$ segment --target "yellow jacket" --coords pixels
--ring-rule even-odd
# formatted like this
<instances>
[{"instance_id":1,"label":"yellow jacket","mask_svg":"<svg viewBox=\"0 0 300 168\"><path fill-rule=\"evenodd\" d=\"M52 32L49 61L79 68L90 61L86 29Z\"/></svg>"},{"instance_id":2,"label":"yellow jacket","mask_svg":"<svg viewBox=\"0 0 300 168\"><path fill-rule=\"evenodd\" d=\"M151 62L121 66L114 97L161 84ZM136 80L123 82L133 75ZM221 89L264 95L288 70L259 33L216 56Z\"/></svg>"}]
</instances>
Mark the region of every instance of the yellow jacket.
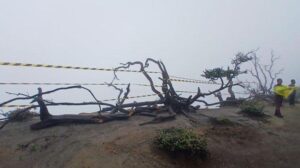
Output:
<instances>
[{"instance_id":1,"label":"yellow jacket","mask_svg":"<svg viewBox=\"0 0 300 168\"><path fill-rule=\"evenodd\" d=\"M290 94L291 94L295 91L295 87L291 87L283 85L279 85L281 86L275 86L273 90L274 93L278 95L285 97L283 98L288 98Z\"/></svg>"}]
</instances>

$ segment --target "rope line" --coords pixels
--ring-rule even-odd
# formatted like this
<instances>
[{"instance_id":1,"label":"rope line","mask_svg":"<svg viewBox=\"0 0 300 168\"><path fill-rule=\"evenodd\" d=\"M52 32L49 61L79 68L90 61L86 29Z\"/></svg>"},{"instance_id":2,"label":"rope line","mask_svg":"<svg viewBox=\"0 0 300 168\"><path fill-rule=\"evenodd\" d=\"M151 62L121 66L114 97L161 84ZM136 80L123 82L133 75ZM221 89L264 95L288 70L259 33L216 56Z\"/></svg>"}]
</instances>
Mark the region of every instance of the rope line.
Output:
<instances>
[{"instance_id":1,"label":"rope line","mask_svg":"<svg viewBox=\"0 0 300 168\"><path fill-rule=\"evenodd\" d=\"M38 67L47 68L66 69L86 70L103 71L115 71L115 69L113 68L93 68L89 67L71 66L60 65L40 64L31 64L27 63L7 62L0 62L0 65L6 66L25 67ZM210 81L206 81L194 79L186 78L185 77L169 76L172 77L172 78L168 80L176 82L197 83L204 84L216 85L220 85L220 83ZM136 72L138 73L142 71L134 70L130 70L126 69L124 70L121 69L116 71L123 72ZM46 83L42 85L71 85L69 84L59 84L57 83L55 84ZM152 71L145 71L148 73L160 74L162 72ZM78 84L81 85L105 85L103 84ZM244 83L256 83L254 82L241 82ZM7 83L0 83L1 85L5 85ZM13 85L18 85L15 83L10 83ZM24 83L22 84L27 85L29 85L30 84ZM41 85L37 83L33 85Z\"/></svg>"},{"instance_id":2,"label":"rope line","mask_svg":"<svg viewBox=\"0 0 300 168\"><path fill-rule=\"evenodd\" d=\"M71 66L59 65L41 64L22 63L10 62L0 62L0 65L5 66L25 67L34 67L47 68L66 69L85 70L104 71L115 71L115 69L113 68L101 68L89 67ZM174 81L181 82L200 83L207 83L207 81L205 81L194 79L187 78L174 76L170 76L173 78L178 78L176 79L171 79ZM134 70L118 70L116 71L123 72L134 72L138 73L142 71ZM162 72L152 71L145 71L148 73L159 74ZM213 82L209 82L209 84L213 84Z\"/></svg>"},{"instance_id":3,"label":"rope line","mask_svg":"<svg viewBox=\"0 0 300 168\"><path fill-rule=\"evenodd\" d=\"M41 83L37 82L19 82L21 83L15 82L0 82L0 85L81 85L98 86L96 85L101 86L105 86L109 84L106 83L55 83L45 82ZM144 84L134 83L129 85L142 86L152 86L148 84ZM114 83L114 85L122 86L126 86L129 84L125 83ZM153 85L156 87L161 87L163 86L157 85Z\"/></svg>"},{"instance_id":4,"label":"rope line","mask_svg":"<svg viewBox=\"0 0 300 168\"><path fill-rule=\"evenodd\" d=\"M1 108L22 108L32 106L30 105L4 105L0 107ZM128 97L125 99L130 99L139 98L150 97L158 95L156 94L148 94L146 95L134 96ZM177 91L175 92L182 93L192 93L194 94L198 92L190 91ZM111 99L107 99L101 100L99 101L105 102L118 100L115 98ZM248 94L250 93L242 92L235 92L235 94Z\"/></svg>"},{"instance_id":5,"label":"rope line","mask_svg":"<svg viewBox=\"0 0 300 168\"><path fill-rule=\"evenodd\" d=\"M40 64L23 63L7 62L0 62L0 65L7 66L13 66L30 67L37 67L48 68L65 69L70 69L83 70L87 70L104 71L113 71L116 69L112 68L98 68L92 67L94 68L88 67L70 66L58 65ZM139 72L141 71L133 70L118 70L116 71L123 72ZM151 71L146 71L149 73L159 73L161 72Z\"/></svg>"},{"instance_id":6,"label":"rope line","mask_svg":"<svg viewBox=\"0 0 300 168\"><path fill-rule=\"evenodd\" d=\"M10 62L1 62L0 60L0 65L5 66L25 67L38 67L47 68L66 69L85 70L104 71L115 71L115 69L113 68L101 68L89 67L71 66L59 65L41 64L22 63ZM169 80L173 81L178 82L196 83L207 84L220 85L220 83L210 81L206 81L202 80L187 78L183 77L171 76L170 74L171 79ZM134 70L118 70L116 71L123 72L132 72L139 73L142 71ZM162 72L152 71L145 71L148 73L159 74ZM257 83L255 82L242 82L245 83ZM96 85L98 85L97 83Z\"/></svg>"},{"instance_id":7,"label":"rope line","mask_svg":"<svg viewBox=\"0 0 300 168\"><path fill-rule=\"evenodd\" d=\"M53 82L55 83L49 82L0 82L0 85L107 85L107 83L61 83ZM209 82L203 81L199 81L183 80L177 79L170 79L170 81L179 82L188 83L192 83L209 84L214 84L218 85L218 83ZM144 84L134 83L130 85L145 86L151 86L148 84ZM123 83L115 83L115 85L127 85L129 84ZM155 87L161 87L161 85L156 84Z\"/></svg>"},{"instance_id":8,"label":"rope line","mask_svg":"<svg viewBox=\"0 0 300 168\"><path fill-rule=\"evenodd\" d=\"M33 105L4 105L0 107L1 108L22 108L31 106ZM128 97L125 99L130 99L139 98L150 97L158 95L156 94L146 94L148 95L144 95L134 96ZM114 98L113 99L109 99L99 100L102 102L114 101L118 99Z\"/></svg>"},{"instance_id":9,"label":"rope line","mask_svg":"<svg viewBox=\"0 0 300 168\"><path fill-rule=\"evenodd\" d=\"M195 94L198 92L190 91L177 91L175 92L182 93L190 93ZM234 92L235 94L239 94L243 95L244 94L245 95L250 93L244 92ZM230 95L227 93L222 93L222 95Z\"/></svg>"},{"instance_id":10,"label":"rope line","mask_svg":"<svg viewBox=\"0 0 300 168\"><path fill-rule=\"evenodd\" d=\"M202 81L198 80L198 81L193 80L189 80L177 79L168 79L171 81L179 82L194 83L209 84L216 85L220 85L220 83L213 82L209 81Z\"/></svg>"}]
</instances>

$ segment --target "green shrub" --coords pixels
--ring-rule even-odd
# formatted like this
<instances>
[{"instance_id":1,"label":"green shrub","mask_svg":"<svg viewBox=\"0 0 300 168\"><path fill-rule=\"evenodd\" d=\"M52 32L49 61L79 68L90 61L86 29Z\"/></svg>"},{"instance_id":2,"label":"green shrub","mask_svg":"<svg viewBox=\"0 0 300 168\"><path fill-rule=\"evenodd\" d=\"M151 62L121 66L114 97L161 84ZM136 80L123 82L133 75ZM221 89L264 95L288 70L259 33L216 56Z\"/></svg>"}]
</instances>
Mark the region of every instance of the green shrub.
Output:
<instances>
[{"instance_id":1,"label":"green shrub","mask_svg":"<svg viewBox=\"0 0 300 168\"><path fill-rule=\"evenodd\" d=\"M238 124L234 122L227 118L217 118L213 117L215 118L210 118L210 122L213 124L217 125L232 126Z\"/></svg>"},{"instance_id":2,"label":"green shrub","mask_svg":"<svg viewBox=\"0 0 300 168\"><path fill-rule=\"evenodd\" d=\"M171 154L179 155L187 157L199 158L204 159L208 156L207 143L206 139L205 138L198 135L191 131L185 129L177 128L167 128L169 129L165 129L161 130L155 140L155 144L158 148L163 150Z\"/></svg>"},{"instance_id":3,"label":"green shrub","mask_svg":"<svg viewBox=\"0 0 300 168\"><path fill-rule=\"evenodd\" d=\"M35 144L32 144L30 148L30 151L33 152L37 152L39 148L39 146Z\"/></svg>"},{"instance_id":4,"label":"green shrub","mask_svg":"<svg viewBox=\"0 0 300 168\"><path fill-rule=\"evenodd\" d=\"M263 113L264 109L264 106L265 108L264 104L259 102L260 101L253 100L249 100L244 102L243 102L240 107L241 108L241 112L248 114L250 116L257 117L261 117L265 116L264 111Z\"/></svg>"}]
</instances>

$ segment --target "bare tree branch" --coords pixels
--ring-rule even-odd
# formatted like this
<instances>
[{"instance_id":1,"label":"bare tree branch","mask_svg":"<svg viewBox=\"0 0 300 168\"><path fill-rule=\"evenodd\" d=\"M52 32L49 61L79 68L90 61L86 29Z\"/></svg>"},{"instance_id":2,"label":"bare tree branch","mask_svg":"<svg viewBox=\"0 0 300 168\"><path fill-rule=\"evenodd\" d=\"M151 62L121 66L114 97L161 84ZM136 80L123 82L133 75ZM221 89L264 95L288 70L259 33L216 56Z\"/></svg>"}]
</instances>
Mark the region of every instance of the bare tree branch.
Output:
<instances>
[{"instance_id":1,"label":"bare tree branch","mask_svg":"<svg viewBox=\"0 0 300 168\"><path fill-rule=\"evenodd\" d=\"M259 85L259 88L257 89L252 89L249 87L248 86L248 90L256 90L261 93L254 93L257 94L261 94L266 96L272 94L272 89L275 81L278 76L278 75L282 73L283 69L278 70L280 71L274 72L274 67L277 60L281 57L275 57L274 53L275 52L271 51L271 55L269 64L265 65L261 63L257 55L255 54L254 54L252 62L252 66L254 67L254 72L253 70L249 70L249 71L254 78L255 78Z\"/></svg>"}]
</instances>

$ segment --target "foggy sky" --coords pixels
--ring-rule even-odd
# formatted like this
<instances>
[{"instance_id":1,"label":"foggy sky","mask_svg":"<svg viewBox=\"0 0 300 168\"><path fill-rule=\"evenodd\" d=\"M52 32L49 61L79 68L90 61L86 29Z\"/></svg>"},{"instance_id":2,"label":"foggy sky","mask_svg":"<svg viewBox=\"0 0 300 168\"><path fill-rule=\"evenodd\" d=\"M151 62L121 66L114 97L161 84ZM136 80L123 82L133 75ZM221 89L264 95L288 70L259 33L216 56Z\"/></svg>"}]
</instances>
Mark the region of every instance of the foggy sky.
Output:
<instances>
[{"instance_id":1,"label":"foggy sky","mask_svg":"<svg viewBox=\"0 0 300 168\"><path fill-rule=\"evenodd\" d=\"M240 51L245 52L259 48L258 55L263 57L262 62L269 58L272 48L276 56L282 57L276 67L286 69L281 76L287 84L292 77L300 82L299 70L300 36L300 1L296 0L196 0L113 0L106 1L92 0L81 1L77 0L53 0L49 1L37 0L0 0L0 61L81 66L112 68L123 62L139 60L143 61L148 57L150 57L164 61L171 75L193 78L200 78L203 69L217 67L227 67L234 55ZM112 77L113 73L69 70L59 70L36 68L17 68L0 66L1 82L108 82ZM34 95L37 86L1 86L0 91L1 101L10 97L4 91L19 92L28 92ZM147 83L143 76L134 74L120 74L125 82L133 81ZM105 88L100 90L97 86L99 98L113 98L116 94L112 88ZM176 84L177 90L196 90L197 85L181 84ZM136 88L132 95L140 95L146 88ZM47 90L56 86L42 86ZM211 86L200 85L205 90ZM82 94L69 94L75 97ZM65 101L65 97L58 97Z\"/></svg>"}]
</instances>

